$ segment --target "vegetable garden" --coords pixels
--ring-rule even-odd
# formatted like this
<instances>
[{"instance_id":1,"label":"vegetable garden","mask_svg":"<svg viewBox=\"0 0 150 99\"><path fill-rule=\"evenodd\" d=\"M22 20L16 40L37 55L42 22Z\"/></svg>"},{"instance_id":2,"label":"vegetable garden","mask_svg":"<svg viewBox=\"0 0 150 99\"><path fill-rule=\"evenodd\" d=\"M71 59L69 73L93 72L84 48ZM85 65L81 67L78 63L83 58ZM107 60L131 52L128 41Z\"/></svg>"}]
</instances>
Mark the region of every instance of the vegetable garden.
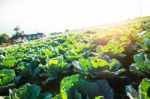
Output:
<instances>
[{"instance_id":1,"label":"vegetable garden","mask_svg":"<svg viewBox=\"0 0 150 99\"><path fill-rule=\"evenodd\" d=\"M0 96L6 99L150 99L150 29L150 17L144 17L123 22L114 26L108 27L99 32L72 33L64 35L60 35L28 42L17 44L0 49Z\"/></svg>"}]
</instances>

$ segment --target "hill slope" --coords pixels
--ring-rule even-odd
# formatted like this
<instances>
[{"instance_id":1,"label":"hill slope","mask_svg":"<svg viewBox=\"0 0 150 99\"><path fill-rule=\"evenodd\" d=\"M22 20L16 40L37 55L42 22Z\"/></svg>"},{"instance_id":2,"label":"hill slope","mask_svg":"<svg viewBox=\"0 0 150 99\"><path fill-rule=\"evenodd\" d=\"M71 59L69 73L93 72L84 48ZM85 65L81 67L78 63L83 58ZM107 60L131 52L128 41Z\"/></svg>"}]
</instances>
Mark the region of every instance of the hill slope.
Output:
<instances>
[{"instance_id":1,"label":"hill slope","mask_svg":"<svg viewBox=\"0 0 150 99\"><path fill-rule=\"evenodd\" d=\"M88 30L82 33L73 33L65 35L60 35L19 44L0 49L0 95L5 97L7 99L50 99L48 98L57 99L120 99L137 98L142 97L142 99L149 99L150 97L149 92L150 80L150 17L144 17L131 20L127 21L113 25L101 27L100 29L96 27Z\"/></svg>"}]
</instances>

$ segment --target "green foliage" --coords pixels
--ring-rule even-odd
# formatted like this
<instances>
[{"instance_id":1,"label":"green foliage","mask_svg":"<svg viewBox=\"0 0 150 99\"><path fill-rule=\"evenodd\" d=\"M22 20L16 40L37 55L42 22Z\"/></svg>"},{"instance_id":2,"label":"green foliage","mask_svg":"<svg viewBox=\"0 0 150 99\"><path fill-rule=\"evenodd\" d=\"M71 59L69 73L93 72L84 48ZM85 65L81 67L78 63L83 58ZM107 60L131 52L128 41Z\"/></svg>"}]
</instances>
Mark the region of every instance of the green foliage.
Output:
<instances>
[{"instance_id":1,"label":"green foliage","mask_svg":"<svg viewBox=\"0 0 150 99\"><path fill-rule=\"evenodd\" d=\"M108 83L104 80L98 80L94 82L86 81L88 80L79 77L79 75L73 75L69 77L65 77L61 82L61 87L60 91L61 90L59 95L56 96L52 99L85 99L84 97L86 97L86 99L93 99L93 98L98 99L104 99L99 95L103 95L106 99L113 99L113 92L111 88L109 87ZM104 87L101 86L105 86L105 90Z\"/></svg>"},{"instance_id":2,"label":"green foliage","mask_svg":"<svg viewBox=\"0 0 150 99\"><path fill-rule=\"evenodd\" d=\"M21 31L21 30L19 26L16 26L14 29L15 33L16 32L13 36L14 37L16 37L24 35L24 31Z\"/></svg>"},{"instance_id":3,"label":"green foliage","mask_svg":"<svg viewBox=\"0 0 150 99\"><path fill-rule=\"evenodd\" d=\"M69 50L65 52L67 53L63 54L66 56L64 57L68 59L68 61L72 61L76 59L77 59L82 57L81 53L80 55L73 51L73 50Z\"/></svg>"},{"instance_id":4,"label":"green foliage","mask_svg":"<svg viewBox=\"0 0 150 99\"><path fill-rule=\"evenodd\" d=\"M146 21L142 23L143 30L145 30L150 29L150 21Z\"/></svg>"},{"instance_id":5,"label":"green foliage","mask_svg":"<svg viewBox=\"0 0 150 99\"><path fill-rule=\"evenodd\" d=\"M130 85L126 86L126 92L130 99L150 99L150 80L146 78L144 79L143 79L139 86L139 91L138 92Z\"/></svg>"},{"instance_id":6,"label":"green foliage","mask_svg":"<svg viewBox=\"0 0 150 99\"><path fill-rule=\"evenodd\" d=\"M106 99L102 96L96 96L95 99Z\"/></svg>"},{"instance_id":7,"label":"green foliage","mask_svg":"<svg viewBox=\"0 0 150 99\"><path fill-rule=\"evenodd\" d=\"M42 50L44 51L42 51L45 56L49 58L55 57L59 55L59 52L57 48L53 47L49 46L51 47L49 47L45 49Z\"/></svg>"},{"instance_id":8,"label":"green foliage","mask_svg":"<svg viewBox=\"0 0 150 99\"><path fill-rule=\"evenodd\" d=\"M44 71L49 78L50 80L50 78L54 79L60 76L61 74L62 73L66 71L64 70L67 70L68 63L64 61L64 60L63 56L60 56L50 59L49 58L47 62L46 65L40 65L40 67L43 71L44 69Z\"/></svg>"},{"instance_id":9,"label":"green foliage","mask_svg":"<svg viewBox=\"0 0 150 99\"><path fill-rule=\"evenodd\" d=\"M5 33L3 34L1 34L0 37L0 44L5 43L9 41L9 36Z\"/></svg>"},{"instance_id":10,"label":"green foliage","mask_svg":"<svg viewBox=\"0 0 150 99\"><path fill-rule=\"evenodd\" d=\"M115 59L110 60L110 62L105 61L107 60L100 59L96 57L88 57L88 59L81 59L78 61L74 61L73 64L75 68L75 72L76 71L79 73L89 75L94 75L92 76L97 75L99 75L99 77L105 74L108 75L110 72L111 76L113 74L111 73L118 74L118 72L121 66L120 65L119 61Z\"/></svg>"},{"instance_id":11,"label":"green foliage","mask_svg":"<svg viewBox=\"0 0 150 99\"><path fill-rule=\"evenodd\" d=\"M150 80L148 79L143 79L139 86L140 91L139 89L140 96L141 98L146 99L150 98Z\"/></svg>"},{"instance_id":12,"label":"green foliage","mask_svg":"<svg viewBox=\"0 0 150 99\"><path fill-rule=\"evenodd\" d=\"M125 87L127 96L131 99L139 99L139 96L137 95L139 95L137 91L130 85L129 85Z\"/></svg>"},{"instance_id":13,"label":"green foliage","mask_svg":"<svg viewBox=\"0 0 150 99\"><path fill-rule=\"evenodd\" d=\"M10 90L10 94L7 98L6 96L5 99L50 99L51 98L51 94L49 93L42 94L40 93L41 89L40 87L34 84L30 84L28 83L18 89L16 89Z\"/></svg>"},{"instance_id":14,"label":"green foliage","mask_svg":"<svg viewBox=\"0 0 150 99\"><path fill-rule=\"evenodd\" d=\"M135 63L131 65L130 70L135 73L138 74L142 75L147 74L145 75L150 74L150 55L148 54L143 53L139 53L139 54L134 55L134 59Z\"/></svg>"},{"instance_id":15,"label":"green foliage","mask_svg":"<svg viewBox=\"0 0 150 99\"><path fill-rule=\"evenodd\" d=\"M10 56L6 56L8 57L4 57L6 58L0 62L0 66L7 68L13 67L17 61L15 58L16 57Z\"/></svg>"},{"instance_id":16,"label":"green foliage","mask_svg":"<svg viewBox=\"0 0 150 99\"><path fill-rule=\"evenodd\" d=\"M14 79L16 75L14 70L6 69L2 69L4 70L0 70L0 87L7 86L5 85L11 84Z\"/></svg>"},{"instance_id":17,"label":"green foliage","mask_svg":"<svg viewBox=\"0 0 150 99\"><path fill-rule=\"evenodd\" d=\"M16 99L26 99L24 98L33 99L49 99L52 97L55 99L111 99L115 98L120 99L126 97L124 90L126 84L133 84L135 88L141 79L146 77L149 78L150 72L150 33L148 29L149 27L148 25L150 21L149 17L147 18L138 18L134 20L129 20L116 25L103 27L99 30L88 30L94 32L77 33L63 34L49 37L37 40L13 45L8 47L0 48L0 90L0 94L6 93L7 97L5 98ZM128 94L134 98L139 97L139 94L145 98L149 97L149 80L144 80L139 86L139 93L135 91L132 86L126 87ZM21 36L24 32L19 29L21 28L17 27L14 29L16 33L14 36ZM49 91L45 93L39 93L42 88L42 92ZM8 89L11 90L8 97ZM29 82L33 84L24 84ZM115 91L113 93L112 87ZM108 85L111 84L112 88ZM5 34L4 37L8 37ZM14 90L13 88L19 88ZM146 26L145 28L142 26ZM133 64L130 66L128 65Z\"/></svg>"},{"instance_id":18,"label":"green foliage","mask_svg":"<svg viewBox=\"0 0 150 99\"><path fill-rule=\"evenodd\" d=\"M28 77L37 75L40 71L40 68L38 66L38 61L32 57L31 59L30 59L26 62L19 62L17 65L16 69L19 70L20 75L23 77Z\"/></svg>"},{"instance_id":19,"label":"green foliage","mask_svg":"<svg viewBox=\"0 0 150 99\"><path fill-rule=\"evenodd\" d=\"M35 85L25 84L27 85L22 86L21 88L12 90L12 92L10 94L10 99L28 99L26 98L31 99L36 99L37 98L39 94L41 89L40 88L39 86Z\"/></svg>"},{"instance_id":20,"label":"green foliage","mask_svg":"<svg viewBox=\"0 0 150 99\"><path fill-rule=\"evenodd\" d=\"M141 35L143 39L144 38L150 39L150 29L149 29L145 31L143 35Z\"/></svg>"},{"instance_id":21,"label":"green foliage","mask_svg":"<svg viewBox=\"0 0 150 99\"><path fill-rule=\"evenodd\" d=\"M121 43L117 41L109 41L107 45L103 46L97 46L96 48L96 52L99 53L100 57L101 56L104 54L108 54L109 56L113 56L118 54L122 54L120 53L124 52L124 45L123 47L124 43Z\"/></svg>"},{"instance_id":22,"label":"green foliage","mask_svg":"<svg viewBox=\"0 0 150 99\"><path fill-rule=\"evenodd\" d=\"M142 42L139 43L141 44L139 44L143 51L148 51L150 48L150 39L146 38L142 39Z\"/></svg>"}]
</instances>

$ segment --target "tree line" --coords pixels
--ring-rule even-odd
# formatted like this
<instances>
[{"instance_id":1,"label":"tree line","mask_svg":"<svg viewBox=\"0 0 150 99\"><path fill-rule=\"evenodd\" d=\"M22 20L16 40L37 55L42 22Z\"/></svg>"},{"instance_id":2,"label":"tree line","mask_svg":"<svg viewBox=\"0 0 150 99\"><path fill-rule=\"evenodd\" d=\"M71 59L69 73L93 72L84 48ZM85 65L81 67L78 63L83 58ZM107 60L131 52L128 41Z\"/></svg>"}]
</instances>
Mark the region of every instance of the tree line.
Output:
<instances>
[{"instance_id":1,"label":"tree line","mask_svg":"<svg viewBox=\"0 0 150 99\"><path fill-rule=\"evenodd\" d=\"M14 37L18 37L22 35L24 35L24 31L21 31L20 27L18 26L14 28L15 34L12 35L12 37L8 37L10 36L6 33L0 34L0 44L7 43L9 43L11 38Z\"/></svg>"}]
</instances>

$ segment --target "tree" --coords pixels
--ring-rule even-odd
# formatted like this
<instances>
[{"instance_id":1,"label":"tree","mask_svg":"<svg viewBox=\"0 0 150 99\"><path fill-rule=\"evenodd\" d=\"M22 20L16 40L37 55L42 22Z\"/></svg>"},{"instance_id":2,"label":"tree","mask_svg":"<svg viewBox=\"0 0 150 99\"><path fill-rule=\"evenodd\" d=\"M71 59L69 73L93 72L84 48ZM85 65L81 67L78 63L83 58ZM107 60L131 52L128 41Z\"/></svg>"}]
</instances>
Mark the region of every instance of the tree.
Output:
<instances>
[{"instance_id":1,"label":"tree","mask_svg":"<svg viewBox=\"0 0 150 99\"><path fill-rule=\"evenodd\" d=\"M16 31L16 33L19 32L20 28L21 27L17 26L14 28L14 31Z\"/></svg>"},{"instance_id":2,"label":"tree","mask_svg":"<svg viewBox=\"0 0 150 99\"><path fill-rule=\"evenodd\" d=\"M4 33L0 35L0 44L5 43L9 41L9 36L5 33Z\"/></svg>"},{"instance_id":3,"label":"tree","mask_svg":"<svg viewBox=\"0 0 150 99\"><path fill-rule=\"evenodd\" d=\"M69 32L69 29L66 29L65 32Z\"/></svg>"},{"instance_id":4,"label":"tree","mask_svg":"<svg viewBox=\"0 0 150 99\"><path fill-rule=\"evenodd\" d=\"M24 31L21 31L20 27L18 26L17 25L14 29L15 33L16 32L13 36L13 37L17 37L23 35L24 35Z\"/></svg>"}]
</instances>

